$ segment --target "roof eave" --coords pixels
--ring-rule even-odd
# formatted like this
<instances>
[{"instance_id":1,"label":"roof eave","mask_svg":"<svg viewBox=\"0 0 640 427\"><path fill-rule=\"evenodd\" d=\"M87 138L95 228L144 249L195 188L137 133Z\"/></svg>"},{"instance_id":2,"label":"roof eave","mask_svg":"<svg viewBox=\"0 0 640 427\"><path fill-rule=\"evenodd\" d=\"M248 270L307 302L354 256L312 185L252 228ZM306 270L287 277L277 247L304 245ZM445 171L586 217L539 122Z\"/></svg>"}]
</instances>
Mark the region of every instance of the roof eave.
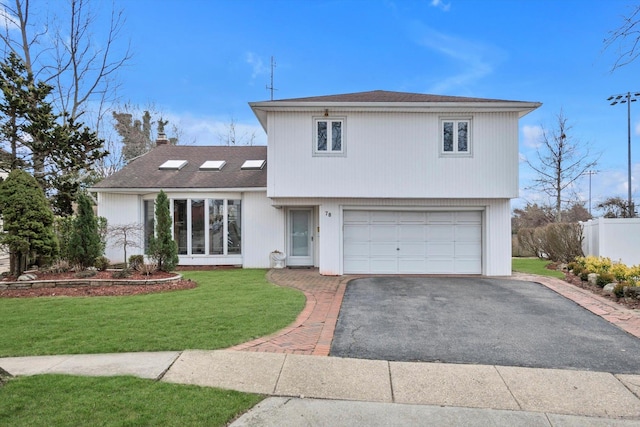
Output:
<instances>
[{"instance_id":1,"label":"roof eave","mask_svg":"<svg viewBox=\"0 0 640 427\"><path fill-rule=\"evenodd\" d=\"M440 111L444 112L453 111L523 111L530 112L543 105L538 102L503 101L477 102L303 102L281 101L267 101L263 102L255 102L249 104L263 126L266 127L266 111L310 111L328 109L367 111L402 111L429 112Z\"/></svg>"},{"instance_id":2,"label":"roof eave","mask_svg":"<svg viewBox=\"0 0 640 427\"><path fill-rule=\"evenodd\" d=\"M249 192L266 191L266 186L264 187L223 187L219 188L213 187L193 188L175 187L159 187L149 188L139 187L135 188L127 187L93 187L88 189L89 192L102 193L113 193L139 195L144 194L158 193L162 190L166 192L196 193L211 192Z\"/></svg>"}]
</instances>

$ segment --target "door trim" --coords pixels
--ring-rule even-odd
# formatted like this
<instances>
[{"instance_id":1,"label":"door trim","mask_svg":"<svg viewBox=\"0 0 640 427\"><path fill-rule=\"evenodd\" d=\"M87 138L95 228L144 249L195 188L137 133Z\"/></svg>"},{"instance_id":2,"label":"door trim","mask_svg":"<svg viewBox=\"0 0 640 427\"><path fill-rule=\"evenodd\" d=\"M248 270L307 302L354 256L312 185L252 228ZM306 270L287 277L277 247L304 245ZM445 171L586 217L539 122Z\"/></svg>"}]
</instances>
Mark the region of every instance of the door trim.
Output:
<instances>
[{"instance_id":1,"label":"door trim","mask_svg":"<svg viewBox=\"0 0 640 427\"><path fill-rule=\"evenodd\" d=\"M315 239L314 226L314 208L310 207L296 207L287 209L287 228L286 232L287 252L287 265L292 266L314 266ZM307 236L308 254L305 256L294 256L292 248L292 227L293 229L292 220L292 213L297 211L308 212L307 231Z\"/></svg>"}]
</instances>

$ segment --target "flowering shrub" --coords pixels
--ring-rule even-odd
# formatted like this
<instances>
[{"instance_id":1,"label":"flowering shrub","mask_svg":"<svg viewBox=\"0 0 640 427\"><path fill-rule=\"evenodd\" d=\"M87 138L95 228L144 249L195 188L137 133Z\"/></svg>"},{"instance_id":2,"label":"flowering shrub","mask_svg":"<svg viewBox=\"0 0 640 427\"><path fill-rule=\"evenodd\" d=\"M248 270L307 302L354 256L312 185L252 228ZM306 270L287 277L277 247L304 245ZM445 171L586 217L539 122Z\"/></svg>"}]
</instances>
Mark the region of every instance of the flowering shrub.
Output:
<instances>
[{"instance_id":1,"label":"flowering shrub","mask_svg":"<svg viewBox=\"0 0 640 427\"><path fill-rule=\"evenodd\" d=\"M637 286L640 281L640 265L630 267L620 262L612 262L610 258L602 257L588 256L586 257L578 257L575 259L574 274L585 277L590 273L594 273L607 276L611 275L619 283L625 282L628 286Z\"/></svg>"}]
</instances>

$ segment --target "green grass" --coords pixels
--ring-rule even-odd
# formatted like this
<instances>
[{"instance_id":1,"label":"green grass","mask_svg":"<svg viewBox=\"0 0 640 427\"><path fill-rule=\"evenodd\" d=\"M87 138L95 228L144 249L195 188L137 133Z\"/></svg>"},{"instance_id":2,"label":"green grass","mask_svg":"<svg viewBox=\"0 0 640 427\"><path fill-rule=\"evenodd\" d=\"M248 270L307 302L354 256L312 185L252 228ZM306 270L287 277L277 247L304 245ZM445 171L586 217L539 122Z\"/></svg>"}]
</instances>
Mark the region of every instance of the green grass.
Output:
<instances>
[{"instance_id":1,"label":"green grass","mask_svg":"<svg viewBox=\"0 0 640 427\"><path fill-rule=\"evenodd\" d=\"M158 382L130 377L82 377L58 375L41 375L39 376L14 378L0 389L0 425L17 427L26 426L149 426L157 425L168 426L224 426L236 416L251 408L261 400L262 396L218 389Z\"/></svg>"},{"instance_id":2,"label":"green grass","mask_svg":"<svg viewBox=\"0 0 640 427\"><path fill-rule=\"evenodd\" d=\"M196 272L185 272L183 277L193 279L200 285L195 289L146 295L111 297L63 297L0 299L0 322L2 329L0 336L0 357L37 355L99 353L224 348L275 332L293 322L306 303L304 296L300 291L271 284L266 281L264 270L231 270Z\"/></svg>"},{"instance_id":3,"label":"green grass","mask_svg":"<svg viewBox=\"0 0 640 427\"><path fill-rule=\"evenodd\" d=\"M514 271L545 276L557 278L565 278L564 273L556 270L550 270L545 267L551 262L537 258L512 258L512 270Z\"/></svg>"}]
</instances>

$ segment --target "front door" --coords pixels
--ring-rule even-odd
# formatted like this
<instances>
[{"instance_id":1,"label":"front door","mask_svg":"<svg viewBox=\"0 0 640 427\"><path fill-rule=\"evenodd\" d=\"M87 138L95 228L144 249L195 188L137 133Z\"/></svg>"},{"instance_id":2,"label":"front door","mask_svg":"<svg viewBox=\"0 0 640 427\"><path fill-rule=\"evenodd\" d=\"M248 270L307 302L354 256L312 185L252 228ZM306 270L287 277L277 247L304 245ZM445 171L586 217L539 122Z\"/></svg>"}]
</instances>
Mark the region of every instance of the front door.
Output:
<instances>
[{"instance_id":1,"label":"front door","mask_svg":"<svg viewBox=\"0 0 640 427\"><path fill-rule=\"evenodd\" d=\"M302 209L289 209L288 249L287 264L293 266L313 266L313 222L312 209L308 208Z\"/></svg>"}]
</instances>

